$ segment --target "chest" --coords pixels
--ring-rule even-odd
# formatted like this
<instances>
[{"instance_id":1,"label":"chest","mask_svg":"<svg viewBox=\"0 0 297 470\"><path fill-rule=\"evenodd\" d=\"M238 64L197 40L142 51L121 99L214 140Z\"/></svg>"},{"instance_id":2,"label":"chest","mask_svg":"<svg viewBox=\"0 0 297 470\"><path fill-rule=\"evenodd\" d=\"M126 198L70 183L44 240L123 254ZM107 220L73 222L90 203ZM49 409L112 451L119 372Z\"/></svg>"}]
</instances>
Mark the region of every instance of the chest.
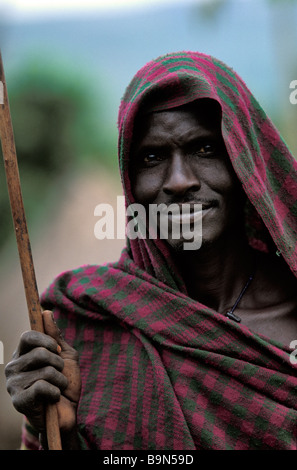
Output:
<instances>
[{"instance_id":1,"label":"chest","mask_svg":"<svg viewBox=\"0 0 297 470\"><path fill-rule=\"evenodd\" d=\"M279 304L259 309L237 309L236 314L242 319L241 323L249 328L253 331L266 337L279 342L288 347L290 347L290 342L297 339L297 299L294 298L288 301L279 303Z\"/></svg>"}]
</instances>

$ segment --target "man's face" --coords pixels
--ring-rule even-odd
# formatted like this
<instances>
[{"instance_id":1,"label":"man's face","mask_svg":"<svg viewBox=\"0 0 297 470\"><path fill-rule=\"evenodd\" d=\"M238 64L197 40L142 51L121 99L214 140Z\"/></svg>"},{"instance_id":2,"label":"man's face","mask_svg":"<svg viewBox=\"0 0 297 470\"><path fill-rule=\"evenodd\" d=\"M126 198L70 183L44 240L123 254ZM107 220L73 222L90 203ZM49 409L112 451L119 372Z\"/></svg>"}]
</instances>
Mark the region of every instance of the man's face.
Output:
<instances>
[{"instance_id":1,"label":"man's face","mask_svg":"<svg viewBox=\"0 0 297 470\"><path fill-rule=\"evenodd\" d=\"M229 160L221 133L220 119L220 111L214 102L208 100L196 101L196 106L189 105L147 115L137 122L134 135L130 172L133 194L136 202L141 204L147 209L150 204L179 204L181 208L183 204L202 204L202 246L214 242L241 223L243 194L236 176ZM176 250L180 250L185 240L181 237L177 240L172 238L169 230L168 243Z\"/></svg>"}]
</instances>

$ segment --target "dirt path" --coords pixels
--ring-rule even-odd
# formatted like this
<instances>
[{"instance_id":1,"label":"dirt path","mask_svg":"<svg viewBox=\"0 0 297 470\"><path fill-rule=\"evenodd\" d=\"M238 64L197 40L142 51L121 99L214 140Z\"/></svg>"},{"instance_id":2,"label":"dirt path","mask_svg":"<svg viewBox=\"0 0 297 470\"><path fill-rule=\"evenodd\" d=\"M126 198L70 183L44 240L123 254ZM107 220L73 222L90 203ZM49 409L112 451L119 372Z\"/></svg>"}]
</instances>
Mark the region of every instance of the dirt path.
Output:
<instances>
[{"instance_id":1,"label":"dirt path","mask_svg":"<svg viewBox=\"0 0 297 470\"><path fill-rule=\"evenodd\" d=\"M63 191L63 196L57 207L51 211L51 215L44 226L38 229L38 235L30 236L39 291L42 292L55 276L61 272L85 264L99 264L117 259L124 244L124 240L97 240L94 235L94 226L98 218L94 217L94 210L96 205L102 203L110 203L116 208L117 195L122 195L120 183L117 179L112 177L105 171L101 170L79 175ZM10 360L21 333L30 327L27 318L26 305L16 248L10 259L10 263L0 267L1 294L0 336L4 348L4 364ZM21 417L13 408L5 386L4 371L4 366L0 364L0 450L13 449L19 446Z\"/></svg>"}]
</instances>

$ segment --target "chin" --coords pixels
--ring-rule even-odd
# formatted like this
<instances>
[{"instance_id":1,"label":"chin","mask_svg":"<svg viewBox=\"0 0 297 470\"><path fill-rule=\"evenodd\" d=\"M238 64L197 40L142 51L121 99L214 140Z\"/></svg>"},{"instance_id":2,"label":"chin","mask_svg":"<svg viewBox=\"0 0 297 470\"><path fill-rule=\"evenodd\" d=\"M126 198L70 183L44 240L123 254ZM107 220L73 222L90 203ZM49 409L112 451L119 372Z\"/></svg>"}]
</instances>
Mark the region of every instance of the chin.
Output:
<instances>
[{"instance_id":1,"label":"chin","mask_svg":"<svg viewBox=\"0 0 297 470\"><path fill-rule=\"evenodd\" d=\"M168 239L170 240L166 240L172 251L176 253L181 253L183 252L188 253L192 253L198 251L202 248L203 242L201 246L199 242L199 248L194 248L193 243L194 245L193 240L183 239L177 239L179 240L173 239ZM189 245L193 248L186 248L185 250L185 245Z\"/></svg>"},{"instance_id":2,"label":"chin","mask_svg":"<svg viewBox=\"0 0 297 470\"><path fill-rule=\"evenodd\" d=\"M212 235L214 236L203 236L202 241L198 248L191 248L185 249L185 244L192 244L193 240L186 239L180 238L182 239L167 239L166 241L169 246L174 253L187 253L191 255L192 254L206 251L213 246L215 246L217 241L221 238L218 236Z\"/></svg>"}]
</instances>

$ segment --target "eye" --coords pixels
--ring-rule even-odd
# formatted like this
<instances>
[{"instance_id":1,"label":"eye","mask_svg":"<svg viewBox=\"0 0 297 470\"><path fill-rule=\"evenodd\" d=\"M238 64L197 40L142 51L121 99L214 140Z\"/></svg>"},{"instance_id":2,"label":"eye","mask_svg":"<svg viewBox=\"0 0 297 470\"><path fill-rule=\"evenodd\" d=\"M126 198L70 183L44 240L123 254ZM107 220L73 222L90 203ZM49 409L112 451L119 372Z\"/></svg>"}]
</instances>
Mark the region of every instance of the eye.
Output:
<instances>
[{"instance_id":1,"label":"eye","mask_svg":"<svg viewBox=\"0 0 297 470\"><path fill-rule=\"evenodd\" d=\"M199 152L204 153L210 153L214 152L215 148L214 145L210 144L206 144L204 145L200 148Z\"/></svg>"},{"instance_id":2,"label":"eye","mask_svg":"<svg viewBox=\"0 0 297 470\"><path fill-rule=\"evenodd\" d=\"M206 158L206 157L210 158L211 157L217 157L219 154L219 147L220 146L215 143L210 142L206 142L204 143L200 143L194 146L190 149L190 154L194 155L195 156Z\"/></svg>"},{"instance_id":3,"label":"eye","mask_svg":"<svg viewBox=\"0 0 297 470\"><path fill-rule=\"evenodd\" d=\"M160 155L156 153L148 153L142 156L142 162L148 164L152 164L156 162L162 161L163 159L164 158Z\"/></svg>"}]
</instances>

